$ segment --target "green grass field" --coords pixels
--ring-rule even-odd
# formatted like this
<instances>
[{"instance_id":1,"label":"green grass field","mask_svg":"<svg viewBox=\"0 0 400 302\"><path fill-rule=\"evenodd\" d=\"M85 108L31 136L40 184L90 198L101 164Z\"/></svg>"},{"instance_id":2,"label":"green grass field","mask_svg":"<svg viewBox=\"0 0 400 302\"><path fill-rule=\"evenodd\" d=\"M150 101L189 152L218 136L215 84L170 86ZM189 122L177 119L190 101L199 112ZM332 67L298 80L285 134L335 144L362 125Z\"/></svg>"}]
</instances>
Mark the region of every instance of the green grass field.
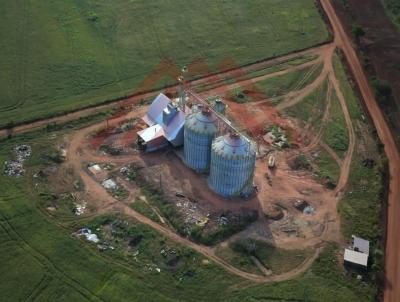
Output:
<instances>
[{"instance_id":1,"label":"green grass field","mask_svg":"<svg viewBox=\"0 0 400 302\"><path fill-rule=\"evenodd\" d=\"M284 1L275 0L229 1L171 1L118 0L50 1L41 2L30 0L2 1L2 9L0 13L0 39L3 43L0 49L0 127L12 121L16 123L43 117L94 104L132 93L141 86L142 81L161 63L168 61L162 69L163 74L176 65L188 64L201 58L209 66L211 71L233 67L226 59L241 65L308 47L328 40L328 33L312 0ZM154 85L161 86L170 83L176 79L161 77ZM198 76L207 71L193 68L191 76Z\"/></svg>"},{"instance_id":2,"label":"green grass field","mask_svg":"<svg viewBox=\"0 0 400 302\"><path fill-rule=\"evenodd\" d=\"M335 93L333 91L332 99L328 121L324 128L324 133L322 139L325 142L342 158L344 157L346 150L347 152L349 142L348 131L346 127L346 124L343 111L338 99Z\"/></svg>"},{"instance_id":3,"label":"green grass field","mask_svg":"<svg viewBox=\"0 0 400 302\"><path fill-rule=\"evenodd\" d=\"M321 126L321 122L323 114L326 108L326 99L328 83L326 79L321 86L316 89L306 97L299 103L287 109L286 112L290 117L294 117L299 119L305 123L310 123L310 125L314 126L316 132Z\"/></svg>"},{"instance_id":4,"label":"green grass field","mask_svg":"<svg viewBox=\"0 0 400 302\"><path fill-rule=\"evenodd\" d=\"M314 65L316 66L306 67L281 75L259 81L254 84L256 91L251 90L251 87L235 88L227 94L230 99L239 103L243 103L262 100L266 98L275 98L286 94L291 91L301 90L302 89L314 81L320 74L322 70L322 65ZM255 96L251 95L256 92ZM275 100L274 104L277 104Z\"/></svg>"}]
</instances>

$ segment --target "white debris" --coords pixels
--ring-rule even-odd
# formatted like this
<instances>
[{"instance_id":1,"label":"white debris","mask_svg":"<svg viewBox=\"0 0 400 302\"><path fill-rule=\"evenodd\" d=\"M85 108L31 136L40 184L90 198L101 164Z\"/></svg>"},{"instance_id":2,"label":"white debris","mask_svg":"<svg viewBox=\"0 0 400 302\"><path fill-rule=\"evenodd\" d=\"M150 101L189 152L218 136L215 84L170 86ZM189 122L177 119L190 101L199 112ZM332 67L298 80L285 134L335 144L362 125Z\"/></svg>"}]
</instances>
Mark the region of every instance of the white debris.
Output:
<instances>
[{"instance_id":1,"label":"white debris","mask_svg":"<svg viewBox=\"0 0 400 302\"><path fill-rule=\"evenodd\" d=\"M25 171L23 167L23 164L24 160L31 156L31 147L27 145L25 145L15 146L16 160L5 161L5 165L4 174L8 176L21 176L23 175Z\"/></svg>"},{"instance_id":2,"label":"white debris","mask_svg":"<svg viewBox=\"0 0 400 302\"><path fill-rule=\"evenodd\" d=\"M22 162L14 161L5 161L5 167L4 171L5 175L10 176L21 176L24 174L25 170L24 170Z\"/></svg>"},{"instance_id":3,"label":"white debris","mask_svg":"<svg viewBox=\"0 0 400 302\"><path fill-rule=\"evenodd\" d=\"M15 147L15 151L17 156L17 160L20 161L22 161L31 156L31 147L27 145L22 145Z\"/></svg>"},{"instance_id":4,"label":"white debris","mask_svg":"<svg viewBox=\"0 0 400 302\"><path fill-rule=\"evenodd\" d=\"M99 174L102 170L102 169L98 164L94 164L90 166L89 165L88 170L94 175L95 175Z\"/></svg>"},{"instance_id":5,"label":"white debris","mask_svg":"<svg viewBox=\"0 0 400 302\"><path fill-rule=\"evenodd\" d=\"M116 189L117 185L115 181L111 179L107 179L102 182L102 186L106 189L108 190L112 190Z\"/></svg>"},{"instance_id":6,"label":"white debris","mask_svg":"<svg viewBox=\"0 0 400 302\"><path fill-rule=\"evenodd\" d=\"M89 241L96 243L100 242L99 241L99 239L96 234L88 234L90 235L86 235L86 239Z\"/></svg>"},{"instance_id":7,"label":"white debris","mask_svg":"<svg viewBox=\"0 0 400 302\"><path fill-rule=\"evenodd\" d=\"M73 210L75 214L75 215L79 216L85 213L87 207L87 203L85 202L80 203L82 204L75 204L74 210Z\"/></svg>"},{"instance_id":8,"label":"white debris","mask_svg":"<svg viewBox=\"0 0 400 302\"><path fill-rule=\"evenodd\" d=\"M87 240L94 243L98 243L100 241L97 235L93 233L92 232L89 228L83 228L77 232L78 236L85 236Z\"/></svg>"}]
</instances>

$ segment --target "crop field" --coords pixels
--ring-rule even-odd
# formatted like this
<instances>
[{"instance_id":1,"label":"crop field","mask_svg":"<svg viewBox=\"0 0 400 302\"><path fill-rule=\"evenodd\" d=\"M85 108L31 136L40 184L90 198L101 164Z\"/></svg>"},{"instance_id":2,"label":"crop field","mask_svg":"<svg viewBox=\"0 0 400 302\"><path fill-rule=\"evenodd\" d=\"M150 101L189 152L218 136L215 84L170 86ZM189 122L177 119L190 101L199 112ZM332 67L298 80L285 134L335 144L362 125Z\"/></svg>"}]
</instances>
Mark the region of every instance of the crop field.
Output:
<instances>
[{"instance_id":1,"label":"crop field","mask_svg":"<svg viewBox=\"0 0 400 302\"><path fill-rule=\"evenodd\" d=\"M285 1L273 0L231 1L150 1L139 0L91 1L38 1L7 0L2 2L2 9L0 13L0 38L3 42L0 52L0 126L49 116L127 95L141 88L146 77L156 69L160 72L160 80L151 89L172 83L175 79L177 66L202 61L209 66L209 72L249 63L309 47L328 40L328 33L312 0ZM191 76L199 76L207 71L192 67Z\"/></svg>"}]
</instances>

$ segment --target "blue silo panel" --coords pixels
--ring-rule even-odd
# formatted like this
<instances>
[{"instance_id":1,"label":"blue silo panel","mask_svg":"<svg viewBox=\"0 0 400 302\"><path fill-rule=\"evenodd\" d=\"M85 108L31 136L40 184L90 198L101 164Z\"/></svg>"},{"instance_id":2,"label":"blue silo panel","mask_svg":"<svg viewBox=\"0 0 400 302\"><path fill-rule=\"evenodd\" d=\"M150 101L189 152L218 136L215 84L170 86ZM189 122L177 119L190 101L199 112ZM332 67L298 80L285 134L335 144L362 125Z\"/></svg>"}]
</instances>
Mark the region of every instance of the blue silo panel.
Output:
<instances>
[{"instance_id":1,"label":"blue silo panel","mask_svg":"<svg viewBox=\"0 0 400 302\"><path fill-rule=\"evenodd\" d=\"M222 196L229 197L252 194L253 189L253 180L255 168L256 154L254 146L250 143L244 147L242 145L237 148L230 149L224 142L223 138L221 137L216 139L212 147L211 156L211 164L209 181L208 182L211 189ZM236 155L231 151L240 148L240 154Z\"/></svg>"}]
</instances>

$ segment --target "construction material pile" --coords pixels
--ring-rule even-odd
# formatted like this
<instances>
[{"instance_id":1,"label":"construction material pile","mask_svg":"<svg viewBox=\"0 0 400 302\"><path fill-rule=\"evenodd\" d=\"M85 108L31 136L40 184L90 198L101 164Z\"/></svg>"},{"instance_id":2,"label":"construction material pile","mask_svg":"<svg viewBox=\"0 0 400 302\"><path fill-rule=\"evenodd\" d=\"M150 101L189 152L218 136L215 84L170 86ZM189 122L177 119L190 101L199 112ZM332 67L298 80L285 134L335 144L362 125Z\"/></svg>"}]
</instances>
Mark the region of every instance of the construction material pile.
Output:
<instances>
[{"instance_id":1,"label":"construction material pile","mask_svg":"<svg viewBox=\"0 0 400 302\"><path fill-rule=\"evenodd\" d=\"M23 167L23 164L24 160L31 156L31 147L27 145L25 145L15 146L16 160L5 161L5 163L4 174L8 176L13 176L18 177L23 175L25 171Z\"/></svg>"}]
</instances>

